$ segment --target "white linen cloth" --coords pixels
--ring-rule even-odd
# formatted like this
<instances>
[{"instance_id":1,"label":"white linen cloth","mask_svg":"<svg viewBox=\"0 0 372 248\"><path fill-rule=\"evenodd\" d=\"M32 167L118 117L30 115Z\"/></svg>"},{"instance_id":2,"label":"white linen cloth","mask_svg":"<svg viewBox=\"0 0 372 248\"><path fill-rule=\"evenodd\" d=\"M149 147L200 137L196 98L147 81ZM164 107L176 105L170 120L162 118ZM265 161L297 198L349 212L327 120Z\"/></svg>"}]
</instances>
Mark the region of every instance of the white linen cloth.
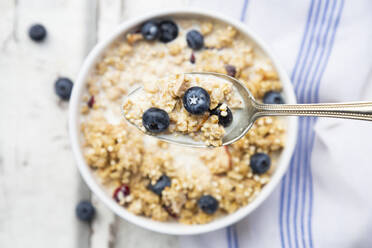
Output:
<instances>
[{"instance_id":1,"label":"white linen cloth","mask_svg":"<svg viewBox=\"0 0 372 248\"><path fill-rule=\"evenodd\" d=\"M290 168L282 182L266 201L250 215L233 226L203 235L180 237L181 247L191 248L286 247L372 247L372 123L368 122L336 119L316 118L301 118L297 147ZM191 1L192 6L215 10L241 20L248 25L264 39L277 55L291 77L299 102L331 102L372 100L372 0L310 0L306 1L290 0L226 0L220 1L208 0L198 1Z\"/></svg>"}]
</instances>

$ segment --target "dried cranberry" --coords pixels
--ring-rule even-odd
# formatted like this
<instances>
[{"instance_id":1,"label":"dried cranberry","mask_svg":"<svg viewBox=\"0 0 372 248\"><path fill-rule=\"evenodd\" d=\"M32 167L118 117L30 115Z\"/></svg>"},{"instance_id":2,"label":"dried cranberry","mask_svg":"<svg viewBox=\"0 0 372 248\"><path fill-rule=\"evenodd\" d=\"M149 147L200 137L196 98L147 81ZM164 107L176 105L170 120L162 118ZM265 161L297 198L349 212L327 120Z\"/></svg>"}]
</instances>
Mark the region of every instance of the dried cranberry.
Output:
<instances>
[{"instance_id":1,"label":"dried cranberry","mask_svg":"<svg viewBox=\"0 0 372 248\"><path fill-rule=\"evenodd\" d=\"M236 70L235 66L229 65L225 65L225 69L227 73L227 75L232 76L230 77L235 77L236 75Z\"/></svg>"},{"instance_id":2,"label":"dried cranberry","mask_svg":"<svg viewBox=\"0 0 372 248\"><path fill-rule=\"evenodd\" d=\"M174 218L178 218L178 215L175 213L174 212L171 208L170 206L163 205L163 207L168 214L172 217Z\"/></svg>"},{"instance_id":3,"label":"dried cranberry","mask_svg":"<svg viewBox=\"0 0 372 248\"><path fill-rule=\"evenodd\" d=\"M95 102L95 99L93 95L92 95L89 100L88 103L87 102L89 108L92 108Z\"/></svg>"},{"instance_id":4,"label":"dried cranberry","mask_svg":"<svg viewBox=\"0 0 372 248\"><path fill-rule=\"evenodd\" d=\"M120 198L119 194L120 192L122 193L124 197L129 195L130 193L130 189L128 185L124 184L121 185L121 186L117 188L114 192L113 197L116 200L114 201L120 202Z\"/></svg>"},{"instance_id":5,"label":"dried cranberry","mask_svg":"<svg viewBox=\"0 0 372 248\"><path fill-rule=\"evenodd\" d=\"M193 65L195 62L195 56L193 52L192 52L190 57L190 61Z\"/></svg>"}]
</instances>

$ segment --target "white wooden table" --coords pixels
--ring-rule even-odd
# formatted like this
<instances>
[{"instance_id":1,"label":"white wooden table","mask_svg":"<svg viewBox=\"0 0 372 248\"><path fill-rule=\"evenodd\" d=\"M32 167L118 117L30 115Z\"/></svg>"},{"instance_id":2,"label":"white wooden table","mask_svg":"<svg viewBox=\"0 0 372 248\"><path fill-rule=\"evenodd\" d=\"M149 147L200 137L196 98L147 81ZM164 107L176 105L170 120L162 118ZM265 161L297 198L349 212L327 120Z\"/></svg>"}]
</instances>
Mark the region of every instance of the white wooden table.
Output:
<instances>
[{"instance_id":1,"label":"white wooden table","mask_svg":"<svg viewBox=\"0 0 372 248\"><path fill-rule=\"evenodd\" d=\"M158 234L143 229L121 220L115 216L91 194L79 175L72 154L67 132L67 117L68 103L60 102L54 92L54 81L59 76L66 76L75 79L84 58L96 42L114 29L118 23L134 16L165 7L177 7L190 5L192 1L181 0L14 0L0 0L0 182L0 248L44 247L79 248L149 247L156 248L178 247L177 237ZM91 199L97 208L97 219L90 225L79 222L75 216L75 206L81 199ZM43 23L48 31L47 40L40 44L32 42L27 35L29 26L35 23Z\"/></svg>"}]
</instances>

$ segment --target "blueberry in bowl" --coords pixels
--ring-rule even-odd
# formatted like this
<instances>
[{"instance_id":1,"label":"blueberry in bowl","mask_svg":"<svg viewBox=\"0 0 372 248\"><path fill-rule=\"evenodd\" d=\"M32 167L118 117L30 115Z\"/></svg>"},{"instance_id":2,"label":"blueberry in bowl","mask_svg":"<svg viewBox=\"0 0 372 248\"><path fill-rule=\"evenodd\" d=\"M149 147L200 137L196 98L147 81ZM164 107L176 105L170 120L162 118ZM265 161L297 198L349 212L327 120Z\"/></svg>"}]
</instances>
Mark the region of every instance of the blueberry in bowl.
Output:
<instances>
[{"instance_id":1,"label":"blueberry in bowl","mask_svg":"<svg viewBox=\"0 0 372 248\"><path fill-rule=\"evenodd\" d=\"M252 155L250 159L250 166L252 171L256 174L263 174L267 172L270 169L271 161L270 157L267 154L263 153L255 153L257 154Z\"/></svg>"},{"instance_id":2,"label":"blueberry in bowl","mask_svg":"<svg viewBox=\"0 0 372 248\"><path fill-rule=\"evenodd\" d=\"M284 101L280 93L281 92L274 91L270 91L266 93L263 98L263 103L268 104L284 104Z\"/></svg>"},{"instance_id":3,"label":"blueberry in bowl","mask_svg":"<svg viewBox=\"0 0 372 248\"><path fill-rule=\"evenodd\" d=\"M159 31L159 26L157 22L155 21L147 21L146 24L145 22L141 28L141 33L143 36L145 40L150 40L148 41L154 40L158 38L160 32Z\"/></svg>"},{"instance_id":4,"label":"blueberry in bowl","mask_svg":"<svg viewBox=\"0 0 372 248\"><path fill-rule=\"evenodd\" d=\"M196 30L192 30L188 32L186 36L187 43L190 48L194 50L199 50L203 48L204 44L204 38L202 34L198 31Z\"/></svg>"},{"instance_id":5,"label":"blueberry in bowl","mask_svg":"<svg viewBox=\"0 0 372 248\"><path fill-rule=\"evenodd\" d=\"M176 23L174 21L170 20L164 20L159 23L159 40L162 42L167 43L172 41L177 38L178 34L178 27Z\"/></svg>"}]
</instances>

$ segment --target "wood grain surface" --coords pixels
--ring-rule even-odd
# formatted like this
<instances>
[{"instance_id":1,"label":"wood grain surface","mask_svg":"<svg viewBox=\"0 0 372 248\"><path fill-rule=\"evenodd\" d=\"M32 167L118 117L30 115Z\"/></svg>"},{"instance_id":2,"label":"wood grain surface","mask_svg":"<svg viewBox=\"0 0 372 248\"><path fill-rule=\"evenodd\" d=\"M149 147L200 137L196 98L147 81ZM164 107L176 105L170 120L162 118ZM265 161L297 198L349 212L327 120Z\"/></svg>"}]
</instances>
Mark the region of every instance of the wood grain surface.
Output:
<instances>
[{"instance_id":1,"label":"wood grain surface","mask_svg":"<svg viewBox=\"0 0 372 248\"><path fill-rule=\"evenodd\" d=\"M73 157L67 131L68 103L60 101L54 93L54 82L60 75L76 79L80 67L86 55L98 41L111 32L119 23L136 16L156 10L190 5L193 1L181 0L160 0L156 1L140 0L0 0L0 120L0 248L27 248L55 247L68 248L72 247L83 248L147 247L158 248L178 247L177 237L159 234L142 229L118 218L92 195L80 177ZM97 210L97 217L91 225L79 222L75 216L75 206L82 199L91 199ZM47 28L48 34L47 39L41 43L32 42L28 36L28 28L35 23L41 23Z\"/></svg>"}]
</instances>

